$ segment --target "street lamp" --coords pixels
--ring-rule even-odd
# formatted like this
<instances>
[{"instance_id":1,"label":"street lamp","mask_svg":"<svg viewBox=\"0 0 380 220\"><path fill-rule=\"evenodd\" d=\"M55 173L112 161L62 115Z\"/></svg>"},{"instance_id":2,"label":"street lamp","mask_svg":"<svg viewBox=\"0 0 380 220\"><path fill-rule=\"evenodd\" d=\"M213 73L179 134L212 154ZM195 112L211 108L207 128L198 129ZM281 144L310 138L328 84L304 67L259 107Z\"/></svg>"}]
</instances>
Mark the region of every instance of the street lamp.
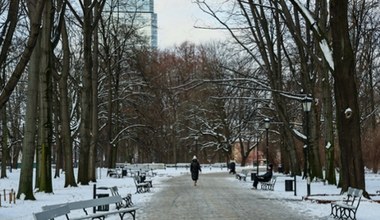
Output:
<instances>
[{"instance_id":1,"label":"street lamp","mask_svg":"<svg viewBox=\"0 0 380 220\"><path fill-rule=\"evenodd\" d=\"M269 118L265 118L264 120L264 124L266 131L266 167L268 170L268 132L270 125L270 120Z\"/></svg>"},{"instance_id":2,"label":"street lamp","mask_svg":"<svg viewBox=\"0 0 380 220\"><path fill-rule=\"evenodd\" d=\"M305 168L303 169L307 169L303 172L306 172L307 184L307 196L310 196L310 190L311 192L310 185L311 180L310 177L310 172L309 153L310 149L309 144L309 116L308 114L311 110L312 100L307 94L302 101L303 109L304 113L305 111L306 129L306 142L304 151L305 161Z\"/></svg>"},{"instance_id":3,"label":"street lamp","mask_svg":"<svg viewBox=\"0 0 380 220\"><path fill-rule=\"evenodd\" d=\"M258 132L259 124L257 121L254 125L254 126L256 133L255 138L256 136L256 156L257 170L256 175L259 175L259 156L258 152L259 153L258 149L259 145L259 134Z\"/></svg>"},{"instance_id":4,"label":"street lamp","mask_svg":"<svg viewBox=\"0 0 380 220\"><path fill-rule=\"evenodd\" d=\"M195 154L198 158L198 138L200 137L196 136L194 137L195 141Z\"/></svg>"},{"instance_id":5,"label":"street lamp","mask_svg":"<svg viewBox=\"0 0 380 220\"><path fill-rule=\"evenodd\" d=\"M259 145L259 136L260 135L256 134L256 156L257 170L257 175L259 175L259 153L258 149Z\"/></svg>"}]
</instances>

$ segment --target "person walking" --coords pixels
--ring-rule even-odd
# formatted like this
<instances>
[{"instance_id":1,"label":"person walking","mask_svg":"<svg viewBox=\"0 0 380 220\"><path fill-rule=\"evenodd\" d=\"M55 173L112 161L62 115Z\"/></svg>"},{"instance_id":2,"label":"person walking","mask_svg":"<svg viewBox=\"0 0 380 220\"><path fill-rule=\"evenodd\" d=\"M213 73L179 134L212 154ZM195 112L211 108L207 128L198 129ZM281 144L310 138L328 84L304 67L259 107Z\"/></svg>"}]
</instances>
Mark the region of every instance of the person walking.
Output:
<instances>
[{"instance_id":1,"label":"person walking","mask_svg":"<svg viewBox=\"0 0 380 220\"><path fill-rule=\"evenodd\" d=\"M236 165L236 164L234 160L232 160L229 165L230 172L228 173L232 174L230 173L235 174L236 174L236 167L235 169Z\"/></svg>"},{"instance_id":2,"label":"person walking","mask_svg":"<svg viewBox=\"0 0 380 220\"><path fill-rule=\"evenodd\" d=\"M199 174L200 171L201 173L201 167L198 161L196 156L194 155L190 165L191 176L193 181L194 181L194 186L196 186L198 180Z\"/></svg>"}]
</instances>

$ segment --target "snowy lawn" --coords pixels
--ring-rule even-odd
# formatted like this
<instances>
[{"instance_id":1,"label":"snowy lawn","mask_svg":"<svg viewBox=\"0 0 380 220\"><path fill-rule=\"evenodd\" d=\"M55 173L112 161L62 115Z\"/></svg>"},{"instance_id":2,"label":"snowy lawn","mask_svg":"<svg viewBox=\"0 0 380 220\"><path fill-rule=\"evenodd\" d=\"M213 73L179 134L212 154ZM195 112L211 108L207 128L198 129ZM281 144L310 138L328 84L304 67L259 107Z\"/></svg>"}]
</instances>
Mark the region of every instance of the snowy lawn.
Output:
<instances>
[{"instance_id":1,"label":"snowy lawn","mask_svg":"<svg viewBox=\"0 0 380 220\"><path fill-rule=\"evenodd\" d=\"M1 197L0 220L33 220L32 213L41 211L42 206L50 204L54 204L89 199L93 197L94 182L87 186L83 186L64 188L64 174L59 178L53 180L54 193L50 194L35 192L36 201L29 201L17 200L16 203L9 203L9 194L4 202L3 193L6 189L7 195L11 189L18 190L18 180L20 170L13 170L13 172L8 174L8 179L0 179L0 189ZM326 185L321 182L311 182L311 200L303 200L306 194L306 181L297 176L297 195L294 197L294 191L285 191L285 180L294 178L280 174L274 173L278 176L274 191L266 191L256 190L255 193L259 193L271 199L279 199L290 208L298 211L314 215L315 219L322 218L326 218L330 212L330 203L325 204L314 202L317 200L335 200L341 198L339 194L340 190L336 186ZM98 178L96 184L97 187L106 186L106 187L117 186L121 195L132 194L132 200L136 207L149 201L153 194L159 190L163 181L178 175L189 175L189 170L185 168L168 168L156 170L158 174L153 177L153 187L150 193L135 194L136 190L132 177L116 178L106 176L107 169L98 169ZM363 198L358 210L357 217L358 220L376 220L380 219L380 203L374 202L373 200L380 200L380 195L376 192L380 190L380 175L367 173L366 180L367 191L373 195L377 194L377 196L372 196L372 201ZM252 185L251 178L247 176L247 181L239 181L232 174L225 179L244 189L246 188L248 193L253 193L251 189ZM228 172L228 169L213 168L211 169L204 167L203 174L211 172ZM98 191L98 193L109 193L109 191ZM120 219L116 216L108 219ZM138 212L135 218L139 219ZM131 216L126 216L127 220ZM64 218L55 218L58 219L66 219Z\"/></svg>"}]
</instances>

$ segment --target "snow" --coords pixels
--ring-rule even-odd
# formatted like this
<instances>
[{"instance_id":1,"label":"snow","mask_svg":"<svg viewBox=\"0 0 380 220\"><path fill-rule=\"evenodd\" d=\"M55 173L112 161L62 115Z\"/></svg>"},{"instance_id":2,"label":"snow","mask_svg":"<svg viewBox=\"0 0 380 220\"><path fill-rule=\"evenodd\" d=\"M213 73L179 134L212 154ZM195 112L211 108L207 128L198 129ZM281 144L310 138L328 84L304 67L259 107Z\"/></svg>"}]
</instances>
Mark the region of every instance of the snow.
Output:
<instances>
[{"instance_id":1,"label":"snow","mask_svg":"<svg viewBox=\"0 0 380 220\"><path fill-rule=\"evenodd\" d=\"M323 37L323 36L320 32L317 21L314 18L310 12L306 7L304 7L302 3L296 0L294 2L298 7L301 11L304 17L311 25L311 27L314 31L319 37ZM334 70L334 64L332 54L332 50L329 46L326 39L325 38L321 40L319 44L322 52L326 61L328 64L331 70Z\"/></svg>"},{"instance_id":2,"label":"snow","mask_svg":"<svg viewBox=\"0 0 380 220\"><path fill-rule=\"evenodd\" d=\"M347 108L345 111L345 114L349 114L352 113L352 109L351 108Z\"/></svg>"},{"instance_id":3,"label":"snow","mask_svg":"<svg viewBox=\"0 0 380 220\"><path fill-rule=\"evenodd\" d=\"M32 213L41 211L42 206L50 204L57 204L72 201L91 199L93 195L93 187L94 183L84 186L64 188L64 173L61 177L53 179L54 194L35 192L36 201L22 200L17 200L16 203L9 203L8 196L6 201L4 201L3 192L5 188L7 195L11 189L16 190L18 189L20 170L13 169L11 173L7 172L8 178L4 179L0 179L0 188L1 198L0 217L1 220L19 220L17 219L29 220L33 219ZM306 194L306 181L299 176L296 177L297 184L296 197L293 191L285 192L285 181L294 178L276 172L277 180L274 191L266 191L256 190L255 193L259 193L268 198L278 199L282 201L284 205L299 212L311 214L317 219L329 217L330 211L330 204L321 204L311 200L303 200ZM156 170L157 175L153 177L153 186L151 193L136 194L133 179L129 177L120 178L106 177L106 169L98 169L97 186L117 186L121 195L132 194L132 200L135 205L143 204L149 201L152 196L162 188L154 186L160 183L165 184L164 181L175 176L182 175L189 175L188 169L184 168L167 168ZM340 189L333 185L328 185L321 182L311 182L311 189L312 198L317 198L325 200L335 200L341 198ZM380 204L370 200L363 198L358 210L357 215L358 220L376 220L380 218ZM380 174L366 173L366 190L370 195L375 194L380 188ZM248 193L253 193L251 189L252 183L248 177L246 181L239 181L232 175L228 175L225 180L240 187ZM202 175L212 172L228 172L226 168L221 169L217 168L208 169L204 168ZM375 196L371 196L372 200L380 200L380 194ZM106 219L119 219L116 215ZM242 167L237 167L237 171L241 171ZM137 213L137 219L143 217ZM252 167L244 167L248 169L252 169ZM63 218L55 218L58 220Z\"/></svg>"},{"instance_id":4,"label":"snow","mask_svg":"<svg viewBox=\"0 0 380 220\"><path fill-rule=\"evenodd\" d=\"M332 143L328 142L325 147L326 149L330 149L331 148L331 144Z\"/></svg>"},{"instance_id":5,"label":"snow","mask_svg":"<svg viewBox=\"0 0 380 220\"><path fill-rule=\"evenodd\" d=\"M296 135L304 140L308 139L307 138L306 136L296 129L293 129L293 131Z\"/></svg>"},{"instance_id":6,"label":"snow","mask_svg":"<svg viewBox=\"0 0 380 220\"><path fill-rule=\"evenodd\" d=\"M322 39L320 43L320 47L322 52L323 52L324 57L328 64L332 71L333 69L334 71L334 64L332 54L332 52L326 40L327 39Z\"/></svg>"}]
</instances>

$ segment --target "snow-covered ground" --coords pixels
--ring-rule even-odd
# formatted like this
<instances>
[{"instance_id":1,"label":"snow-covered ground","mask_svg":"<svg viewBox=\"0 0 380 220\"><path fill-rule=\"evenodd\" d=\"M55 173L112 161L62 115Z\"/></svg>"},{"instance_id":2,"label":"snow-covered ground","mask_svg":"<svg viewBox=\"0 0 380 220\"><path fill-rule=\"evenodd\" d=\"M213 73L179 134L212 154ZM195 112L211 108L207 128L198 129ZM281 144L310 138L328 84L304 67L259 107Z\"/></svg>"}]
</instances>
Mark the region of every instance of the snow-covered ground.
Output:
<instances>
[{"instance_id":1,"label":"snow-covered ground","mask_svg":"<svg viewBox=\"0 0 380 220\"><path fill-rule=\"evenodd\" d=\"M35 192L36 201L29 201L17 200L16 203L9 203L9 194L4 202L4 190L8 193L11 189L16 190L18 189L20 170L13 170L13 172L8 174L8 179L0 179L0 191L1 197L0 220L33 220L32 213L41 211L41 207L48 204L54 204L89 199L93 198L93 183L87 186L83 186L64 188L64 174L59 178L53 180L54 194L39 193ZM278 176L274 191L264 191L256 190L255 193L260 193L268 197L282 200L284 205L296 210L314 215L315 219L328 217L330 210L330 204L319 204L312 200L301 200L306 194L306 181L297 176L297 195L295 196L293 191L285 191L285 180L293 178L275 173ZM160 187L153 187L151 193L135 194L136 189L132 178L128 177L120 178L106 177L107 169L98 169L98 178L96 184L98 187L103 186L117 186L121 195L132 194L132 200L135 205L143 204L149 200L156 191L160 190ZM380 204L370 200L363 198L358 210L357 217L358 220L376 220L380 219ZM339 195L340 189L335 186L322 184L324 182L311 182L311 195L324 195L318 197L325 200L341 198ZM188 169L184 168L168 168L156 170L158 174L153 179L153 185L158 185L164 181L175 176L182 175L189 175ZM367 173L366 176L366 187L369 194L376 194L380 189L380 175ZM233 175L229 175L226 180L247 190L247 193L253 193L251 189L252 183L248 177L246 182L237 180ZM211 172L228 172L226 168L211 168L204 167L202 175ZM372 200L380 200L380 195L372 196ZM118 217L113 218L118 220Z\"/></svg>"}]
</instances>

